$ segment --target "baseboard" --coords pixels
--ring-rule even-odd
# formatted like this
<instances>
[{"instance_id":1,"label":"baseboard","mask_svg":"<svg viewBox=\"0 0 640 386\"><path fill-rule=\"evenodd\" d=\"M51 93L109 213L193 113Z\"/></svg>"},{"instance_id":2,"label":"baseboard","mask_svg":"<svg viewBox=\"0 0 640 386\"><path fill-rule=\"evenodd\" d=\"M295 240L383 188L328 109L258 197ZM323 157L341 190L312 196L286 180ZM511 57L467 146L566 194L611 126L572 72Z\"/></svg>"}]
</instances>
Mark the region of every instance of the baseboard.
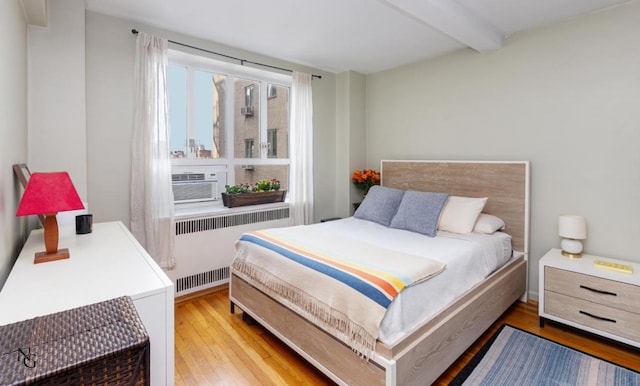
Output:
<instances>
[{"instance_id":1,"label":"baseboard","mask_svg":"<svg viewBox=\"0 0 640 386\"><path fill-rule=\"evenodd\" d=\"M220 285L202 290L194 292L181 296L174 298L174 304L177 305L194 300L198 298L205 297L214 293L220 292L221 291L228 290L229 287L228 282Z\"/></svg>"}]
</instances>

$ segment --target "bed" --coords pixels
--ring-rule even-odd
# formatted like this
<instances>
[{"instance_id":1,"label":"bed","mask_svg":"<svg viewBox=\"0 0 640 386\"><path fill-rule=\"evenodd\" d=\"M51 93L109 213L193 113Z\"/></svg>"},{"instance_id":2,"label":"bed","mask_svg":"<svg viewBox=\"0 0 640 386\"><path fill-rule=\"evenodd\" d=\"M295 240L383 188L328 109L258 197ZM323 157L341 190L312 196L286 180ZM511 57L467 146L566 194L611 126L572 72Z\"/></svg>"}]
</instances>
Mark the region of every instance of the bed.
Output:
<instances>
[{"instance_id":1,"label":"bed","mask_svg":"<svg viewBox=\"0 0 640 386\"><path fill-rule=\"evenodd\" d=\"M482 213L495 215L504 220L513 252L506 263L479 282L436 308L436 312L404 329L400 335L393 331L375 343L374 350L365 355L313 323L310 318L306 318L266 294L262 287L232 270L230 289L231 311L236 305L304 357L312 364L339 384L394 385L430 384L443 372L518 298L526 299L527 277L529 200L529 162L410 161L381 161L382 186L395 189L446 193L452 195L470 197L489 197ZM353 219L347 219L328 226L339 228ZM426 282L444 281L439 274Z\"/></svg>"}]
</instances>

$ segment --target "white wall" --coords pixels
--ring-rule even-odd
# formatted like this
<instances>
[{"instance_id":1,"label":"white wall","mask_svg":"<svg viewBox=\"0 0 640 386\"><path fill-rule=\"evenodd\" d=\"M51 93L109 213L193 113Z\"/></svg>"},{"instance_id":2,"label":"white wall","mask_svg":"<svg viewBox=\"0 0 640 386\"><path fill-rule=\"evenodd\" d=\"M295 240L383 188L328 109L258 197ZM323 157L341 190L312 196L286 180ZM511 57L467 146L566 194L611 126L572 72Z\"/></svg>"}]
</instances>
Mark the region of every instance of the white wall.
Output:
<instances>
[{"instance_id":1,"label":"white wall","mask_svg":"<svg viewBox=\"0 0 640 386\"><path fill-rule=\"evenodd\" d=\"M322 75L322 79L313 79L314 121L314 138L315 214L316 220L326 217L335 216L335 137L335 75L254 54L211 42L91 12L86 12L87 145L88 169L88 188L90 205L96 221L120 220L129 225L130 145L133 122L133 72L136 37L130 33L132 28L202 48L252 60ZM178 45L170 47L179 49Z\"/></svg>"},{"instance_id":2,"label":"white wall","mask_svg":"<svg viewBox=\"0 0 640 386\"><path fill-rule=\"evenodd\" d=\"M88 192L95 221L99 222L119 220L129 227L129 185L131 154L131 137L133 122L133 78L135 38L131 33L132 26L125 21L92 13L86 13L87 142L88 170Z\"/></svg>"},{"instance_id":3,"label":"white wall","mask_svg":"<svg viewBox=\"0 0 640 386\"><path fill-rule=\"evenodd\" d=\"M580 214L586 217L588 225L587 253L639 261L640 236L640 73L640 2L633 3L509 37L503 49L482 55L467 49L439 58L367 76L367 165L374 168L383 159L431 159L530 160L532 173L531 204L530 293L537 296L538 260L549 248L558 247L557 220L559 214Z\"/></svg>"},{"instance_id":4,"label":"white wall","mask_svg":"<svg viewBox=\"0 0 640 386\"><path fill-rule=\"evenodd\" d=\"M87 201L86 113L85 102L85 13L83 0L48 1L49 22L47 27L29 26L28 43L28 98L29 122L28 137L29 155L28 164L32 172L37 171L68 171L77 190L83 201Z\"/></svg>"},{"instance_id":5,"label":"white wall","mask_svg":"<svg viewBox=\"0 0 640 386\"><path fill-rule=\"evenodd\" d=\"M15 214L22 191L12 169L13 164L27 162L27 28L22 10L18 0L5 0L0 2L0 72L0 225L0 288L2 287L26 236L26 220L16 218Z\"/></svg>"},{"instance_id":6,"label":"white wall","mask_svg":"<svg viewBox=\"0 0 640 386\"><path fill-rule=\"evenodd\" d=\"M351 216L353 210L352 204L362 200L362 193L351 183L351 176L354 170L365 168L366 157L365 86L366 79L365 75L352 71L348 71L336 75L336 103L337 139L335 144L337 164L336 176L337 212L341 217Z\"/></svg>"}]
</instances>

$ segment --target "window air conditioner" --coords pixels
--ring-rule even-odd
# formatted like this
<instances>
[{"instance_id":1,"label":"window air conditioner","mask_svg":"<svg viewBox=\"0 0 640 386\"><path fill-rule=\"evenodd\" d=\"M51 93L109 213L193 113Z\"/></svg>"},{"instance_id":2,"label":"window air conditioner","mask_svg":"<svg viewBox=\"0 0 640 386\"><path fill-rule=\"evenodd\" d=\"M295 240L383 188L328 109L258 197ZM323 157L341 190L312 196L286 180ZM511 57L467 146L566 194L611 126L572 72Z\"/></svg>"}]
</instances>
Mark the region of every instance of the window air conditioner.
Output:
<instances>
[{"instance_id":1,"label":"window air conditioner","mask_svg":"<svg viewBox=\"0 0 640 386\"><path fill-rule=\"evenodd\" d=\"M218 180L217 175L213 173L209 174L203 173L181 173L177 174L172 174L172 185L175 203L185 203L217 200L218 196Z\"/></svg>"}]
</instances>

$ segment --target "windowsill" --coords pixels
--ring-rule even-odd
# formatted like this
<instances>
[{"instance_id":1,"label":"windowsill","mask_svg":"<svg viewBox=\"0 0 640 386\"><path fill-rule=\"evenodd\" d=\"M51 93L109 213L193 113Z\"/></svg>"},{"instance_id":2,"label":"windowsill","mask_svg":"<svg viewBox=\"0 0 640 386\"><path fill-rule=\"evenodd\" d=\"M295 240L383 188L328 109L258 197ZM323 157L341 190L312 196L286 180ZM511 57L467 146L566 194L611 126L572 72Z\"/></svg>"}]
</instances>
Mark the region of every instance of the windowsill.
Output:
<instances>
[{"instance_id":1,"label":"windowsill","mask_svg":"<svg viewBox=\"0 0 640 386\"><path fill-rule=\"evenodd\" d=\"M223 205L221 200L212 202L179 204L174 205L174 216L176 220L180 220L195 217L201 217L209 215L235 214L251 212L285 207L289 207L289 202L280 202L276 203L252 205L230 208L228 208Z\"/></svg>"}]
</instances>

